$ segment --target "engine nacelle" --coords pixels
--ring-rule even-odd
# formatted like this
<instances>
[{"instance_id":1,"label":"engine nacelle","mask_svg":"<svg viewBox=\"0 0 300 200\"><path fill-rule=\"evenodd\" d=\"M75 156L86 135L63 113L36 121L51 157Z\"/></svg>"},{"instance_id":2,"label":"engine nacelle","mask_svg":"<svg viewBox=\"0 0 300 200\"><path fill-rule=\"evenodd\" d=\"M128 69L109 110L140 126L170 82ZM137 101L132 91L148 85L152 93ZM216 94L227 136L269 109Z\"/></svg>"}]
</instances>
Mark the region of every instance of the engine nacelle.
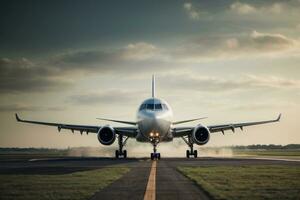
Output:
<instances>
[{"instance_id":1,"label":"engine nacelle","mask_svg":"<svg viewBox=\"0 0 300 200\"><path fill-rule=\"evenodd\" d=\"M104 126L98 131L98 135L97 136L100 143L104 145L109 145L113 144L116 138L115 130L112 127L108 126Z\"/></svg>"},{"instance_id":2,"label":"engine nacelle","mask_svg":"<svg viewBox=\"0 0 300 200\"><path fill-rule=\"evenodd\" d=\"M210 132L207 127L200 125L199 125L195 127L192 134L192 138L193 142L197 144L198 145L202 145L206 144L209 140L210 136Z\"/></svg>"}]
</instances>

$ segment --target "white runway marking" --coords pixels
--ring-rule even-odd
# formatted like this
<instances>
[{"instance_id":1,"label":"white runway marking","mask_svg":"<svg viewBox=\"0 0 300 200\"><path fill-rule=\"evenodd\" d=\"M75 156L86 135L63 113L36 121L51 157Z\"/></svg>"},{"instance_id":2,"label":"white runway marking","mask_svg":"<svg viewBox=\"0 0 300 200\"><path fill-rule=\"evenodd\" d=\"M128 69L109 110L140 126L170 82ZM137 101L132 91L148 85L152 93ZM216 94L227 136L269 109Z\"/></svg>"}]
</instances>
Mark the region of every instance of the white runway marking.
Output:
<instances>
[{"instance_id":1,"label":"white runway marking","mask_svg":"<svg viewBox=\"0 0 300 200\"><path fill-rule=\"evenodd\" d=\"M158 162L154 161L152 163L150 174L149 176L147 185L144 197L144 200L155 200L156 198L156 167L157 163Z\"/></svg>"}]
</instances>

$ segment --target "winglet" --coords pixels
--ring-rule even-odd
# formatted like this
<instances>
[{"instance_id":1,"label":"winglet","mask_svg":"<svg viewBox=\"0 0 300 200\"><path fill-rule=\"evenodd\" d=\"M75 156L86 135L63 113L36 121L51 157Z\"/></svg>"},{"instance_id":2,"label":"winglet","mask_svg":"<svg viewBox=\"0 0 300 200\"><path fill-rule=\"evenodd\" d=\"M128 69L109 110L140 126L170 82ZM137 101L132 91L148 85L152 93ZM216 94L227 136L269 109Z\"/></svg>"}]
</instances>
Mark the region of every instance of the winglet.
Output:
<instances>
[{"instance_id":1,"label":"winglet","mask_svg":"<svg viewBox=\"0 0 300 200\"><path fill-rule=\"evenodd\" d=\"M280 121L281 117L282 114L280 113L277 119L276 120L276 121Z\"/></svg>"},{"instance_id":2,"label":"winglet","mask_svg":"<svg viewBox=\"0 0 300 200\"><path fill-rule=\"evenodd\" d=\"M17 121L21 121L21 120L16 112L15 115Z\"/></svg>"}]
</instances>

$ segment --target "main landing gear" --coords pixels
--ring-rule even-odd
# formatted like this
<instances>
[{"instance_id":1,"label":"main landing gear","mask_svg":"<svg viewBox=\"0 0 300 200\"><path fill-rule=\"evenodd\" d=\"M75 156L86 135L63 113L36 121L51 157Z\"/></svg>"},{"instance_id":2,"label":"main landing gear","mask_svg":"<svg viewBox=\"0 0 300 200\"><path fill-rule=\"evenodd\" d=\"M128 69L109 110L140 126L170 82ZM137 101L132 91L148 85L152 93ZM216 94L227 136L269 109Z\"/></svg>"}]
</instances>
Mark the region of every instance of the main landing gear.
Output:
<instances>
[{"instance_id":1,"label":"main landing gear","mask_svg":"<svg viewBox=\"0 0 300 200\"><path fill-rule=\"evenodd\" d=\"M157 148L156 150L157 144L157 142L153 142L152 145L153 143L153 153L150 154L151 160L160 160L161 156L160 153L157 153Z\"/></svg>"},{"instance_id":2,"label":"main landing gear","mask_svg":"<svg viewBox=\"0 0 300 200\"><path fill-rule=\"evenodd\" d=\"M127 158L127 150L123 150L123 148L126 144L128 137L126 137L123 141L123 137L125 137L121 134L118 135L118 140L119 150L116 150L115 153L115 157L118 158L123 156L123 158Z\"/></svg>"},{"instance_id":3,"label":"main landing gear","mask_svg":"<svg viewBox=\"0 0 300 200\"><path fill-rule=\"evenodd\" d=\"M190 138L191 137L184 138L186 137L182 137L182 138L185 142L190 148L190 150L186 150L186 157L189 158L191 157L189 156L194 156L194 158L197 158L198 154L197 150L194 150L193 147L193 143Z\"/></svg>"}]
</instances>

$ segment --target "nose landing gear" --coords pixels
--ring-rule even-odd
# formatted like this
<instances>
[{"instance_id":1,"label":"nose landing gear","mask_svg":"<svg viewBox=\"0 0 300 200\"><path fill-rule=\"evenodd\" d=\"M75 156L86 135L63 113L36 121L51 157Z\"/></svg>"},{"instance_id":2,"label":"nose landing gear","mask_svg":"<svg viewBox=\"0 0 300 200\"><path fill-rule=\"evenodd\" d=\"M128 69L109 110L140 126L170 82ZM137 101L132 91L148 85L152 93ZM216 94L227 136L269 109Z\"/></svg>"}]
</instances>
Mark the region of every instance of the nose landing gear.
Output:
<instances>
[{"instance_id":1,"label":"nose landing gear","mask_svg":"<svg viewBox=\"0 0 300 200\"><path fill-rule=\"evenodd\" d=\"M157 153L157 148L156 150L157 144L157 142L154 142L152 143L153 147L153 153L150 154L151 161L152 160L160 160L161 157L160 153Z\"/></svg>"}]
</instances>

